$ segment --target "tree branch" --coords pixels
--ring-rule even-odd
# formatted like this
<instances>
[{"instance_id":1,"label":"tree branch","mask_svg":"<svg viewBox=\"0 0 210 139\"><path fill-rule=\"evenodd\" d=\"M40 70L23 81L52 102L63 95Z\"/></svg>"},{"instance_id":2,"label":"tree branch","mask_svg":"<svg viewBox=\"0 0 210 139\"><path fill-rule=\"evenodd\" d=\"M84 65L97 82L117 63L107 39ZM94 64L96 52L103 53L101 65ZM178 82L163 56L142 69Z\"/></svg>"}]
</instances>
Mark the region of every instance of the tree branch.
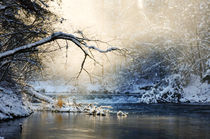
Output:
<instances>
[{"instance_id":1,"label":"tree branch","mask_svg":"<svg viewBox=\"0 0 210 139\"><path fill-rule=\"evenodd\" d=\"M120 50L119 48L113 47L109 48L105 50L102 50L94 46L89 46L85 43L83 42L86 41L82 39L75 36L74 35L61 32L58 32L54 33L48 37L45 38L39 41L37 41L33 43L21 46L11 50L5 51L7 52L0 53L0 60L8 57L13 56L18 53L22 53L26 50L34 48L42 45L53 41L59 39L69 40L71 41L77 46L86 54L89 56L87 52L83 49L82 50L82 46L84 46L89 49L93 49L101 53L105 53L116 50Z\"/></svg>"}]
</instances>

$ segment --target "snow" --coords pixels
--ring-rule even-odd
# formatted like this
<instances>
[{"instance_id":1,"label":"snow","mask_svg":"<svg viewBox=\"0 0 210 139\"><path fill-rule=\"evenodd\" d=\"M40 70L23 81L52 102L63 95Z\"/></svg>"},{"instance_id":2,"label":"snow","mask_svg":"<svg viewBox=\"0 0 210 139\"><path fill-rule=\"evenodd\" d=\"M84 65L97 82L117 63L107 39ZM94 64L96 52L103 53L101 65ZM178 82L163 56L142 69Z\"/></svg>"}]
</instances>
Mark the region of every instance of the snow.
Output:
<instances>
[{"instance_id":1,"label":"snow","mask_svg":"<svg viewBox=\"0 0 210 139\"><path fill-rule=\"evenodd\" d=\"M162 83L157 86L154 85L156 84L144 84L140 83L140 84L136 83L130 84L132 86L123 90L126 90L120 94L118 94L123 96L116 96L109 98L95 98L94 100L90 100L90 102L95 103L106 103L110 104L117 103L148 103L146 104L155 103L201 103L205 104L210 103L210 86L207 82L203 83L201 82L199 77L194 75L190 75L192 76L190 83L186 86L182 86L182 79L180 75L179 74L175 74L167 77L161 81L160 82ZM147 89L145 90L140 88L144 88L144 85L152 86L151 89ZM130 96L125 96L127 91ZM119 88L122 89L124 88Z\"/></svg>"},{"instance_id":2,"label":"snow","mask_svg":"<svg viewBox=\"0 0 210 139\"><path fill-rule=\"evenodd\" d=\"M11 50L10 50L0 53L0 59L2 59L15 54L22 51L23 50L29 49L31 48L35 48L39 46L55 40L58 39L70 40L71 41L77 46L81 48L83 46L81 46L82 44L89 49L93 49L101 53L106 53L117 50L121 50L120 49L115 47L111 47L105 50L102 50L94 46L89 46L85 43L80 41L81 38L77 38L77 37L71 34L60 32L56 32L51 35L47 37L33 43L32 43L15 48ZM86 53L85 51L82 52ZM86 39L82 40L85 41L85 40ZM87 40L90 41L92 40Z\"/></svg>"},{"instance_id":3,"label":"snow","mask_svg":"<svg viewBox=\"0 0 210 139\"><path fill-rule=\"evenodd\" d=\"M141 100L138 102L144 103L148 103L146 104L153 103L163 102L172 103L180 103L178 102L185 103L206 103L210 103L210 86L207 82L203 83L200 82L200 78L198 76L192 75L192 77L190 83L185 87L182 86L178 87L177 88L177 84L173 84L175 83L175 81L173 76L169 77L170 81L168 86L160 86L160 89L156 89L154 88L150 91L146 91L139 100Z\"/></svg>"},{"instance_id":4,"label":"snow","mask_svg":"<svg viewBox=\"0 0 210 139\"><path fill-rule=\"evenodd\" d=\"M7 89L0 87L0 120L7 119L11 119L17 117L28 116L32 112L27 106L23 104L23 102L20 92L14 92L13 90Z\"/></svg>"},{"instance_id":5,"label":"snow","mask_svg":"<svg viewBox=\"0 0 210 139\"><path fill-rule=\"evenodd\" d=\"M6 6L0 4L0 10L2 10L6 8Z\"/></svg>"},{"instance_id":6,"label":"snow","mask_svg":"<svg viewBox=\"0 0 210 139\"><path fill-rule=\"evenodd\" d=\"M106 104L129 103L148 103L146 104L155 103L190 103L188 102L195 103L210 103L210 88L209 84L205 83L201 83L198 76L192 76L191 81L187 87L183 87L181 83L182 80L180 74L174 74L163 79L159 85L155 87L155 84L150 84L146 82L138 84L134 82L131 87L123 92L120 92L120 94L116 94L116 87L110 88L112 87L103 86L100 84L86 84L85 88L86 94L80 94L81 90L79 88L72 85L65 85L63 81L39 81L31 83L34 88L39 91L46 90L44 91L46 95L51 93L47 92L54 92L51 94L58 95L69 95L68 102L72 102L73 97L78 103L89 104ZM107 90L109 87L109 94L104 94L102 90ZM151 86L151 88L146 90L142 89L146 86ZM84 97L89 95L91 98ZM75 111L73 110L66 110L69 111Z\"/></svg>"},{"instance_id":7,"label":"snow","mask_svg":"<svg viewBox=\"0 0 210 139\"><path fill-rule=\"evenodd\" d=\"M200 78L198 76L192 75L190 83L185 87L181 86L177 88L177 85L173 83L176 82L172 79L169 80L170 82L168 86L160 86L160 89L156 89L154 88L150 91L146 91L139 99L141 103L148 103L146 104L153 103L163 102L172 103L180 103L178 102L185 103L207 103L205 104L210 103L210 85L206 82L204 83L200 82Z\"/></svg>"},{"instance_id":8,"label":"snow","mask_svg":"<svg viewBox=\"0 0 210 139\"><path fill-rule=\"evenodd\" d=\"M50 103L53 103L54 101L52 98L42 94L38 92L32 88L30 88L25 92L28 94L43 101Z\"/></svg>"},{"instance_id":9,"label":"snow","mask_svg":"<svg viewBox=\"0 0 210 139\"><path fill-rule=\"evenodd\" d=\"M94 104L98 104L102 105L107 104L113 105L111 104L136 103L148 103L146 104L163 102L172 103L187 103L185 102L192 103L210 103L210 85L206 82L201 84L199 77L194 75L191 79L190 83L186 87L180 86L179 87L181 79L179 75L173 75L168 77L161 81L161 84L148 90L143 91L136 94L139 91L138 87L135 87L138 91L132 90L136 93L124 94L103 94L97 98L97 94L90 99L83 97L84 98L79 98L78 94L75 94L75 98L72 99L72 96L63 100L65 105L59 108L56 104L57 101L52 99L46 95L40 96L42 94L34 93L40 97L46 99L50 99L50 103L43 104L35 106L30 108L34 110L46 110L60 112L83 112L87 113L91 115L101 115L105 116L107 113L107 111L101 107L94 106ZM20 92L16 92L11 89L6 89L0 86L0 120L7 119L11 119L16 117L27 116L32 112L29 107L24 104ZM69 85L65 85L58 81L57 82L49 81L41 81L37 82L33 82L34 89L48 91L55 92L59 94L59 92L68 92L72 90L77 90L77 88ZM101 85L97 84L88 84L87 90L90 92L99 93L103 90ZM77 98L77 103L73 99ZM91 95L90 93L86 96Z\"/></svg>"},{"instance_id":10,"label":"snow","mask_svg":"<svg viewBox=\"0 0 210 139\"><path fill-rule=\"evenodd\" d=\"M206 63L207 66L210 67L210 58L209 58Z\"/></svg>"},{"instance_id":11,"label":"snow","mask_svg":"<svg viewBox=\"0 0 210 139\"><path fill-rule=\"evenodd\" d=\"M192 103L210 103L210 86L207 82L203 83L200 82L200 78L197 76L192 76L191 79L191 81L189 85L183 88L184 90L183 99L180 100L183 102L190 101Z\"/></svg>"},{"instance_id":12,"label":"snow","mask_svg":"<svg viewBox=\"0 0 210 139\"><path fill-rule=\"evenodd\" d=\"M118 111L117 114L117 116L123 116L127 117L127 114L129 113L125 113L121 111Z\"/></svg>"},{"instance_id":13,"label":"snow","mask_svg":"<svg viewBox=\"0 0 210 139\"><path fill-rule=\"evenodd\" d=\"M88 92L95 92L93 91L98 92L101 90L102 90L102 86L98 84L88 84L87 89Z\"/></svg>"},{"instance_id":14,"label":"snow","mask_svg":"<svg viewBox=\"0 0 210 139\"><path fill-rule=\"evenodd\" d=\"M210 69L208 69L205 74L204 76L209 75L210 75Z\"/></svg>"},{"instance_id":15,"label":"snow","mask_svg":"<svg viewBox=\"0 0 210 139\"><path fill-rule=\"evenodd\" d=\"M69 104L65 102L63 106L59 107L58 105L57 107L56 101L53 105L52 103L50 104L41 105L39 104L36 106L31 108L35 108L33 110L45 111L60 112L80 112L85 113L90 115L94 115L105 116L108 114L109 114L110 110L109 109L113 108L109 106L96 106L93 104L83 104L79 103Z\"/></svg>"},{"instance_id":16,"label":"snow","mask_svg":"<svg viewBox=\"0 0 210 139\"><path fill-rule=\"evenodd\" d=\"M36 90L50 95L52 94L56 94L60 95L65 94L74 94L82 92L84 93L84 92L88 93L95 92L99 92L103 90L104 89L101 84L93 84L89 83L85 84L81 84L80 86L74 86L70 84L66 84L66 81L60 80L48 80L44 81L39 81L29 82L30 85Z\"/></svg>"},{"instance_id":17,"label":"snow","mask_svg":"<svg viewBox=\"0 0 210 139\"><path fill-rule=\"evenodd\" d=\"M75 92L73 93L77 92L77 88L73 86L69 85L66 85L64 81L58 80L49 80L45 81L41 81L31 82L29 83L35 90L49 93L57 93L72 92L70 93Z\"/></svg>"},{"instance_id":18,"label":"snow","mask_svg":"<svg viewBox=\"0 0 210 139\"><path fill-rule=\"evenodd\" d=\"M93 49L101 53L105 53L117 50L121 50L120 49L116 47L112 47L105 50L102 50L94 46L90 46L84 45L89 49Z\"/></svg>"}]
</instances>

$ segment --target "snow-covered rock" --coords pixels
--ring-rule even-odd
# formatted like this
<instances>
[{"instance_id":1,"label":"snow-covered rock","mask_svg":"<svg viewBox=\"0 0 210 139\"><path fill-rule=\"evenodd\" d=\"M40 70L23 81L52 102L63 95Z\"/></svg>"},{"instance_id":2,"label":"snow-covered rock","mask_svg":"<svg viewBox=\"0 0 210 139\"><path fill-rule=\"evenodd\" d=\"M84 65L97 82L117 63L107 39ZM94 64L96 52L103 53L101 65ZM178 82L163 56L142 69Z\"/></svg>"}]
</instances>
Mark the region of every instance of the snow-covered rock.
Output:
<instances>
[{"instance_id":1,"label":"snow-covered rock","mask_svg":"<svg viewBox=\"0 0 210 139\"><path fill-rule=\"evenodd\" d=\"M122 112L123 111L118 111L117 114L117 116L122 116L127 117L128 113Z\"/></svg>"},{"instance_id":2,"label":"snow-covered rock","mask_svg":"<svg viewBox=\"0 0 210 139\"><path fill-rule=\"evenodd\" d=\"M30 115L32 111L25 105L24 104L20 92L17 92L11 89L6 89L2 87L0 87L0 120L9 119L11 119L17 117L22 117Z\"/></svg>"}]
</instances>

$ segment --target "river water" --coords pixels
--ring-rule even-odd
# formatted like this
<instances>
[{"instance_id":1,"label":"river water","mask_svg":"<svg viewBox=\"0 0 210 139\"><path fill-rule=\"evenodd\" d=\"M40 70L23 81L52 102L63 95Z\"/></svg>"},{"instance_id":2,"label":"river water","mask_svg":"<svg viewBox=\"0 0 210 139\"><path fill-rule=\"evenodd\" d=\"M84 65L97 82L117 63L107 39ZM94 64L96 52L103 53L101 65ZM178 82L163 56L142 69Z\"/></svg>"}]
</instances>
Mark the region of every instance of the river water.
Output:
<instances>
[{"instance_id":1,"label":"river water","mask_svg":"<svg viewBox=\"0 0 210 139\"><path fill-rule=\"evenodd\" d=\"M210 105L197 105L175 104L113 104L113 111L123 110L129 113L128 117L119 117L114 113L107 116L90 116L85 114L79 113L63 113L41 112L35 112L29 117L0 123L0 136L10 139L22 138L23 139L45 139L49 138L56 139L142 139L146 138L150 139L161 138L159 139L170 138L181 138L191 138L210 139ZM20 129L20 122L22 125L22 130Z\"/></svg>"}]
</instances>

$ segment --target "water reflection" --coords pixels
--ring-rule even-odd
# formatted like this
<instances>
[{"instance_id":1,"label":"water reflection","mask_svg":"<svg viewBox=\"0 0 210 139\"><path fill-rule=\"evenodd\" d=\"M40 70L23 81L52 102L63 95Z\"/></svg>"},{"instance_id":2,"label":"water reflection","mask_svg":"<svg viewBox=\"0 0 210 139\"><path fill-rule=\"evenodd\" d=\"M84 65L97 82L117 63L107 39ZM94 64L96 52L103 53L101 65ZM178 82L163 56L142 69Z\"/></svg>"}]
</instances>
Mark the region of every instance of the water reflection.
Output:
<instances>
[{"instance_id":1,"label":"water reflection","mask_svg":"<svg viewBox=\"0 0 210 139\"><path fill-rule=\"evenodd\" d=\"M69 113L61 113L41 112L37 112L29 117L24 119L23 124L23 129L21 135L18 129L18 124L21 122L17 120L13 121L10 121L10 127L8 123L0 123L0 136L4 135L4 137L14 139L12 138L33 139L57 138L66 139L122 139L133 138L131 139L149 138L153 139L154 138L210 138L210 113L196 113L191 112L185 113L180 114L181 112L177 114L171 113L159 113L155 112L151 113L132 113L127 116L129 117L117 117L116 114L108 116L91 116L83 114ZM9 130L4 132L5 128ZM2 127L7 126L4 128Z\"/></svg>"},{"instance_id":2,"label":"water reflection","mask_svg":"<svg viewBox=\"0 0 210 139\"><path fill-rule=\"evenodd\" d=\"M209 119L204 117L179 116L152 115L129 115L127 118L114 116L105 117L95 116L97 117L80 114L58 113L35 113L24 122L24 126L22 134L22 138L25 139L31 138L32 139L51 138L74 139L83 139L92 138L90 139L98 138L102 139L113 138L141 138L186 138L192 137L197 138L206 138L210 137Z\"/></svg>"},{"instance_id":3,"label":"water reflection","mask_svg":"<svg viewBox=\"0 0 210 139\"><path fill-rule=\"evenodd\" d=\"M7 121L3 122L4 121L0 122L0 137L6 137L6 139L16 139L21 138L21 131L22 133L21 125L24 120L23 118L20 119Z\"/></svg>"}]
</instances>

